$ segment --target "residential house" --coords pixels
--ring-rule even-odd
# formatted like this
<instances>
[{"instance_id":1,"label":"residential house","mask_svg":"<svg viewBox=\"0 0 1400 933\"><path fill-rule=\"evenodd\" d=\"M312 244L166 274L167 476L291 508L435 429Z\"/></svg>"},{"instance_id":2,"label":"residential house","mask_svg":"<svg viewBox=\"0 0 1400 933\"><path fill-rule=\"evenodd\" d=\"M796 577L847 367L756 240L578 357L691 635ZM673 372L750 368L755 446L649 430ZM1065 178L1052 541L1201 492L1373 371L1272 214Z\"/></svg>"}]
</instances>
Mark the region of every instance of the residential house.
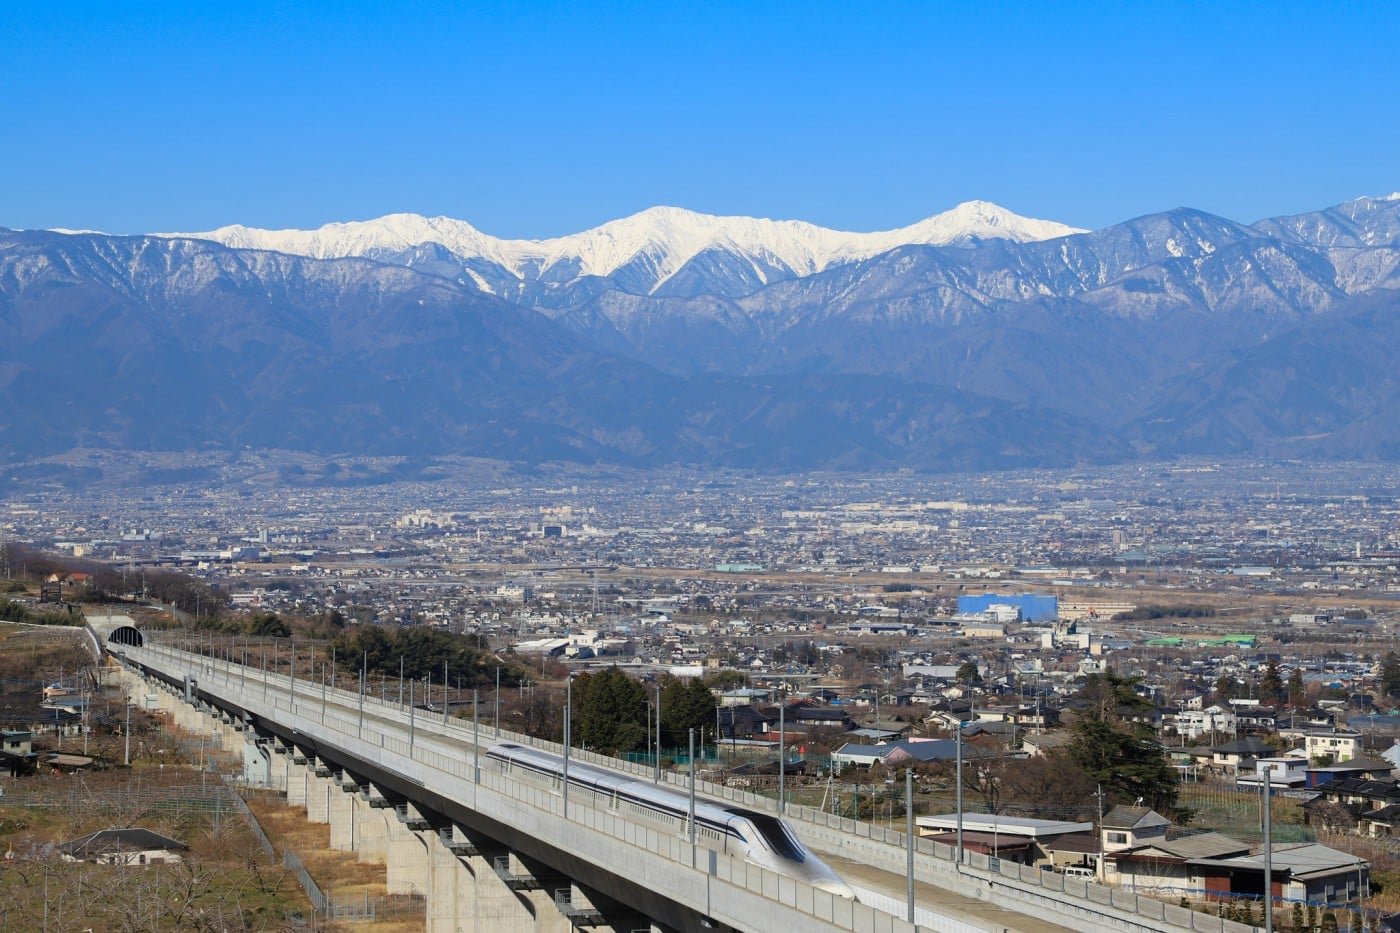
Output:
<instances>
[{"instance_id":1,"label":"residential house","mask_svg":"<svg viewBox=\"0 0 1400 933\"><path fill-rule=\"evenodd\" d=\"M963 813L960 822L957 814L916 817L918 835L956 846L959 821L962 827L964 848L1006 859L1051 870L1062 865L1083 865L1086 854L1097 851L1097 840L1090 822L1060 821L1010 816L1002 814ZM1077 839L1078 845L1070 844L1071 837Z\"/></svg>"},{"instance_id":2,"label":"residential house","mask_svg":"<svg viewBox=\"0 0 1400 933\"><path fill-rule=\"evenodd\" d=\"M1271 745L1255 737L1248 737L1213 747L1212 752L1212 768L1220 773L1235 774L1239 772L1242 763L1262 757L1273 756L1277 750Z\"/></svg>"},{"instance_id":3,"label":"residential house","mask_svg":"<svg viewBox=\"0 0 1400 933\"><path fill-rule=\"evenodd\" d=\"M1307 787L1319 787L1337 780L1351 779L1386 780L1391 777L1394 767L1390 762L1384 759L1359 757L1337 764L1311 768L1307 769Z\"/></svg>"},{"instance_id":4,"label":"residential house","mask_svg":"<svg viewBox=\"0 0 1400 933\"><path fill-rule=\"evenodd\" d=\"M1039 734L1031 734L1023 736L1021 740L1021 750L1031 757L1043 756L1068 745L1073 738L1070 733L1063 731L1056 731Z\"/></svg>"},{"instance_id":5,"label":"residential house","mask_svg":"<svg viewBox=\"0 0 1400 933\"><path fill-rule=\"evenodd\" d=\"M1302 804L1305 824L1311 826L1327 826L1345 831L1377 835L1398 835L1394 830L1395 813L1400 813L1400 784L1392 780L1371 780L1360 778L1342 778L1317 787L1318 795Z\"/></svg>"},{"instance_id":6,"label":"residential house","mask_svg":"<svg viewBox=\"0 0 1400 933\"><path fill-rule=\"evenodd\" d=\"M727 740L750 739L769 732L774 724L755 707L747 705L719 707L717 711L717 718L722 738Z\"/></svg>"},{"instance_id":7,"label":"residential house","mask_svg":"<svg viewBox=\"0 0 1400 933\"><path fill-rule=\"evenodd\" d=\"M16 730L0 732L0 751L19 757L31 755L33 751L32 743L33 733L26 730Z\"/></svg>"},{"instance_id":8,"label":"residential house","mask_svg":"<svg viewBox=\"0 0 1400 933\"><path fill-rule=\"evenodd\" d=\"M854 726L847 711L837 708L814 706L795 702L786 708L784 716L786 725L801 728L837 728L845 731Z\"/></svg>"},{"instance_id":9,"label":"residential house","mask_svg":"<svg viewBox=\"0 0 1400 933\"><path fill-rule=\"evenodd\" d=\"M12 776L29 773L35 769L37 758L32 746L32 732L26 730L0 731L0 770L7 772Z\"/></svg>"},{"instance_id":10,"label":"residential house","mask_svg":"<svg viewBox=\"0 0 1400 933\"><path fill-rule=\"evenodd\" d=\"M1308 780L1308 762L1302 752L1290 755L1255 758L1253 772L1237 772L1236 785L1241 788L1258 790L1267 781L1272 789L1276 792L1281 789L1302 787Z\"/></svg>"},{"instance_id":11,"label":"residential house","mask_svg":"<svg viewBox=\"0 0 1400 933\"><path fill-rule=\"evenodd\" d=\"M1309 731L1304 735L1305 749L1309 758L1330 763L1339 763L1358 756L1361 737L1360 733L1343 729Z\"/></svg>"},{"instance_id":12,"label":"residential house","mask_svg":"<svg viewBox=\"0 0 1400 933\"><path fill-rule=\"evenodd\" d=\"M1177 713L1175 721L1176 732L1187 739L1193 741L1204 735L1218 734L1225 735L1234 735L1238 727L1238 718L1234 710L1215 704L1200 710L1185 710Z\"/></svg>"},{"instance_id":13,"label":"residential house","mask_svg":"<svg viewBox=\"0 0 1400 933\"><path fill-rule=\"evenodd\" d=\"M848 766L859 766L868 767L878 762L894 767L914 766L941 761L954 761L957 756L957 741L949 739L910 739L901 741L870 745L847 743L831 755L832 769L839 774ZM993 756L996 752L965 742L962 748L964 761Z\"/></svg>"},{"instance_id":14,"label":"residential house","mask_svg":"<svg viewBox=\"0 0 1400 933\"><path fill-rule=\"evenodd\" d=\"M1196 860L1228 858L1249 855L1249 845L1222 833L1208 832L1177 836L1167 833L1140 844L1105 852L1103 879L1105 883L1160 893L1200 891L1205 888L1205 881Z\"/></svg>"},{"instance_id":15,"label":"residential house","mask_svg":"<svg viewBox=\"0 0 1400 933\"><path fill-rule=\"evenodd\" d=\"M1265 706L1238 707L1234 711L1238 726L1242 733L1271 734L1275 729L1277 717L1276 711L1272 708Z\"/></svg>"},{"instance_id":16,"label":"residential house","mask_svg":"<svg viewBox=\"0 0 1400 933\"><path fill-rule=\"evenodd\" d=\"M770 698L772 691L758 688L739 688L722 692L719 696L719 705L723 707L744 706L751 706L758 702L764 702Z\"/></svg>"},{"instance_id":17,"label":"residential house","mask_svg":"<svg viewBox=\"0 0 1400 933\"><path fill-rule=\"evenodd\" d=\"M1273 846L1271 856L1272 895L1279 899L1328 905L1340 905L1369 895L1369 863L1361 858L1314 843ZM1264 860L1262 854L1227 858L1193 860L1193 867L1199 872L1209 899L1219 900L1242 895L1258 897L1264 894Z\"/></svg>"},{"instance_id":18,"label":"residential house","mask_svg":"<svg viewBox=\"0 0 1400 933\"><path fill-rule=\"evenodd\" d=\"M1023 730L1030 729L1042 730L1059 726L1060 716L1059 709L1040 703L1019 707L1015 712L1014 720Z\"/></svg>"},{"instance_id":19,"label":"residential house","mask_svg":"<svg viewBox=\"0 0 1400 933\"><path fill-rule=\"evenodd\" d=\"M1133 848L1155 840L1165 839L1170 821L1148 807L1119 805L1115 807L1102 819L1100 828L1103 853L1108 853Z\"/></svg>"}]
</instances>

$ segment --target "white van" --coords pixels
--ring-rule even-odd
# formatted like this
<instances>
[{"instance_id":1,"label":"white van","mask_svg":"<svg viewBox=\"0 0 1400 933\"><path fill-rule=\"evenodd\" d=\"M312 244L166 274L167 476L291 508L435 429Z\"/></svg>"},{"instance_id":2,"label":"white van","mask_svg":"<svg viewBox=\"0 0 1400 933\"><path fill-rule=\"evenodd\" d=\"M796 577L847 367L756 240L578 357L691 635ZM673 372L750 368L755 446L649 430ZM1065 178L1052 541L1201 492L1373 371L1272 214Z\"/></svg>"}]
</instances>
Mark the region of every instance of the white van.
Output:
<instances>
[{"instance_id":1,"label":"white van","mask_svg":"<svg viewBox=\"0 0 1400 933\"><path fill-rule=\"evenodd\" d=\"M1067 866L1062 869L1062 874L1071 877L1091 879L1096 878L1096 873L1094 868L1082 866Z\"/></svg>"}]
</instances>

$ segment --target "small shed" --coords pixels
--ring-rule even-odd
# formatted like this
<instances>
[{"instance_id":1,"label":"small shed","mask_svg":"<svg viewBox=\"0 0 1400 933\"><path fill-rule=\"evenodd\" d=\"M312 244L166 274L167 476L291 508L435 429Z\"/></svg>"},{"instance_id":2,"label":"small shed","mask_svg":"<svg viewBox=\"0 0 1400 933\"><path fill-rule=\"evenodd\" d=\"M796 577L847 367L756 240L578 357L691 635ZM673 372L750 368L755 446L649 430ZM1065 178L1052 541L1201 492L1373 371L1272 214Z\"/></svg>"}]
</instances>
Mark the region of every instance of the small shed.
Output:
<instances>
[{"instance_id":1,"label":"small shed","mask_svg":"<svg viewBox=\"0 0 1400 933\"><path fill-rule=\"evenodd\" d=\"M140 828L124 828L98 831L60 845L59 850L66 862L83 861L104 864L133 865L150 865L182 861L184 852L188 851L188 845L148 829Z\"/></svg>"}]
</instances>

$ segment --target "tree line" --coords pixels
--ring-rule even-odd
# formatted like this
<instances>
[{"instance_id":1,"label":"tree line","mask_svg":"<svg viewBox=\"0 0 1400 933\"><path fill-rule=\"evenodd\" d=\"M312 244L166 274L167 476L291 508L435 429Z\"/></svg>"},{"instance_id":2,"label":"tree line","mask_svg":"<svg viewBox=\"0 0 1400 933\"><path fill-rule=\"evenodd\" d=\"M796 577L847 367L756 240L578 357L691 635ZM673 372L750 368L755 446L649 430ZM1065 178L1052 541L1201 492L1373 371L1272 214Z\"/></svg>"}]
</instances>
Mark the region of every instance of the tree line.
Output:
<instances>
[{"instance_id":1,"label":"tree line","mask_svg":"<svg viewBox=\"0 0 1400 933\"><path fill-rule=\"evenodd\" d=\"M574 678L572 687L571 736L573 744L611 755L620 755L648 747L648 725L655 730L655 710L646 686L614 667L601 671L582 674ZM702 731L713 741L717 732L715 696L706 682L698 678L686 681L666 675L659 683L661 745L679 749L688 743L690 730L695 729L699 741Z\"/></svg>"},{"instance_id":2,"label":"tree line","mask_svg":"<svg viewBox=\"0 0 1400 933\"><path fill-rule=\"evenodd\" d=\"M445 668L449 684L466 688L494 687L499 669L501 687L519 686L525 674L518 665L503 662L488 650L481 636L450 633L424 626L394 627L366 625L342 631L330 638L325 648L327 660L336 655L348 669L364 665L368 673L397 678L401 672L406 679L419 680L431 677L434 682L441 682Z\"/></svg>"}]
</instances>

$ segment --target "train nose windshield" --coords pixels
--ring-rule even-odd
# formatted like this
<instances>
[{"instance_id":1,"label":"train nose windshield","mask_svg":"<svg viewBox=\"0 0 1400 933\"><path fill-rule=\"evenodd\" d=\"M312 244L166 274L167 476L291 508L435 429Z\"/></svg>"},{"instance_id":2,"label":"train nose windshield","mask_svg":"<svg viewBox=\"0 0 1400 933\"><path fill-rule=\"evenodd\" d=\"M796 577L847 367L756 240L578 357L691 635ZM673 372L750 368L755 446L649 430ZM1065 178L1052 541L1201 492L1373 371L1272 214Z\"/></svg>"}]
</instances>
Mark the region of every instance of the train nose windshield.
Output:
<instances>
[{"instance_id":1,"label":"train nose windshield","mask_svg":"<svg viewBox=\"0 0 1400 933\"><path fill-rule=\"evenodd\" d=\"M805 861L806 853L799 843L793 838L781 820L770 815L758 813L745 814L757 831L774 851L782 857L798 862Z\"/></svg>"}]
</instances>

